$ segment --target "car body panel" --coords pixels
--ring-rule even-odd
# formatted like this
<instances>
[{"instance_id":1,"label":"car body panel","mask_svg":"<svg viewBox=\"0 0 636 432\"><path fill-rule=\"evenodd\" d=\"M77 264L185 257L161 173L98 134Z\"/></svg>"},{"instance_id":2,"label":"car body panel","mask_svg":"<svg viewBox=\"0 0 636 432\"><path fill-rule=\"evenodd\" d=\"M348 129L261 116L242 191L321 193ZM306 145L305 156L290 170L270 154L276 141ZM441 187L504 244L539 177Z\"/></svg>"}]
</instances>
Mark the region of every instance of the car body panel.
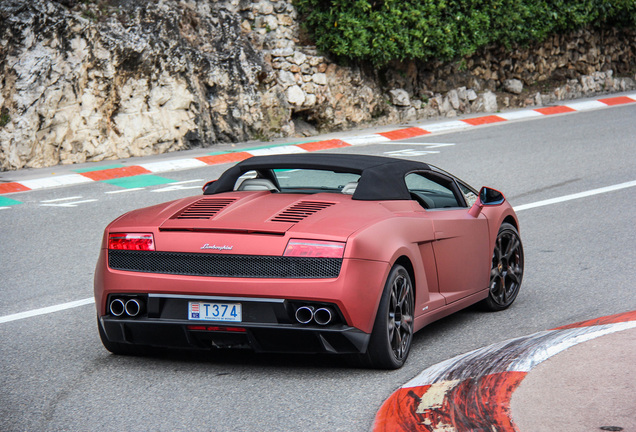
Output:
<instances>
[{"instance_id":1,"label":"car body panel","mask_svg":"<svg viewBox=\"0 0 636 432\"><path fill-rule=\"evenodd\" d=\"M119 343L185 347L202 330L192 330L193 321L188 319L188 299L213 299L244 303L248 319L235 325L246 331L246 343L256 350L277 350L279 336L298 342L304 330L317 342L309 348L322 352L364 352L368 338L372 331L385 282L393 266L398 262L409 270L415 289L415 308L414 327L416 331L431 322L485 298L488 294L491 258L498 230L504 220L519 224L509 203L480 207L475 218L467 205L456 208L427 210L415 199L404 199L406 185L392 196L390 190L380 189L377 193L390 199L373 199L376 192L370 185L383 173L383 158L364 157L360 165L365 189L350 194L327 192L314 193L228 190L247 169L234 166L212 185L220 191L182 199L130 212L118 218L106 227L94 279L97 314L106 337ZM109 265L108 237L113 233L149 233L153 235L155 250L139 256L157 257L166 255L209 260L235 259L252 260L283 257L291 239L345 244L339 272L336 277L236 277L201 274L172 274L146 270L116 269ZM304 325L294 321L293 312L304 303L328 308L338 317L332 325ZM114 296L143 299L148 309L139 316L118 317L109 312L108 300ZM431 168L410 162L400 162L390 167L402 166L406 170ZM174 337L163 340L154 336L153 325ZM267 166L266 162L278 160L266 156L247 166ZM228 333L221 327L219 339L212 337L211 345L218 346ZM276 166L292 166L293 158L283 158ZM276 321L259 321L249 316L276 317ZM370 166L374 176L364 176L364 168ZM448 176L449 183L459 181ZM306 166L315 166L312 159Z\"/></svg>"}]
</instances>

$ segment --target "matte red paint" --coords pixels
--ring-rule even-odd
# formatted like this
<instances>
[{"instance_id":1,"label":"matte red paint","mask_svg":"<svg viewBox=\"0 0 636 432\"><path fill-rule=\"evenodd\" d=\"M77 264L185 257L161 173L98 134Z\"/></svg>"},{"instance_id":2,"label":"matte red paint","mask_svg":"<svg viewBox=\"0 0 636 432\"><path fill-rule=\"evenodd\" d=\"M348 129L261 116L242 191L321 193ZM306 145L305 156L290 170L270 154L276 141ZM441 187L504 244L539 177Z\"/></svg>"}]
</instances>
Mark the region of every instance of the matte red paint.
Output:
<instances>
[{"instance_id":1,"label":"matte red paint","mask_svg":"<svg viewBox=\"0 0 636 432\"><path fill-rule=\"evenodd\" d=\"M426 211L414 201L372 201L352 200L351 196L337 193L319 193L310 195L246 191L217 194L213 197L234 199L211 219L180 220L172 217L204 196L191 197L130 212L111 223L105 230L104 241L96 269L94 288L98 315L106 314L106 296L111 293L142 293L292 299L335 303L339 307L347 323L367 333L371 332L386 279L391 268L398 260L409 260L413 271L416 307L415 331L433 321L485 298L488 293L490 262L498 229L505 217L510 216L517 222L509 203L484 207L478 218L469 217L468 209ZM340 276L334 279L263 279L190 276L119 271L108 268L106 247L109 233L134 232L153 233L156 251L282 256L291 238L346 243ZM330 206L297 223L272 222L272 218L295 203L305 200L328 202ZM232 247L223 251L203 249L204 244Z\"/></svg>"}]
</instances>

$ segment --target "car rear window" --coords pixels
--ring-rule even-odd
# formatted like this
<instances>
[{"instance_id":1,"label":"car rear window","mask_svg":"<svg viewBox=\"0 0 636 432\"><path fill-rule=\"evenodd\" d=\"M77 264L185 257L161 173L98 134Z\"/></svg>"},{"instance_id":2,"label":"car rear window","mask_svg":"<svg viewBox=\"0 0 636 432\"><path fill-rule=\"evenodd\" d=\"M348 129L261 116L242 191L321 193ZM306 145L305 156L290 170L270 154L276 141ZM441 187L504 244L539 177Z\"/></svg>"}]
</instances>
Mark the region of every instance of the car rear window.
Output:
<instances>
[{"instance_id":1,"label":"car rear window","mask_svg":"<svg viewBox=\"0 0 636 432\"><path fill-rule=\"evenodd\" d=\"M335 171L304 169L276 169L274 173L282 192L306 191L308 190L341 192L344 187L349 183L354 183L358 181L361 176L357 174L333 172Z\"/></svg>"}]
</instances>

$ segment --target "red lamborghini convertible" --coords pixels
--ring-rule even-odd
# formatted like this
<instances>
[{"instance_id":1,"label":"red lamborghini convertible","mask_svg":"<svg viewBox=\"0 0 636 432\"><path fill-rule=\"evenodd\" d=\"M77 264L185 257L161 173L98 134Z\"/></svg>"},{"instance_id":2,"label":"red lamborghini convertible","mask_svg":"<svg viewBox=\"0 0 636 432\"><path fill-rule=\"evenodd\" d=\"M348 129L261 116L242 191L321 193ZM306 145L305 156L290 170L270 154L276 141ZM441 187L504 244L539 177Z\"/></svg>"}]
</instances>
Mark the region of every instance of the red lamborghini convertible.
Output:
<instances>
[{"instance_id":1,"label":"red lamborghini convertible","mask_svg":"<svg viewBox=\"0 0 636 432\"><path fill-rule=\"evenodd\" d=\"M107 225L95 274L94 289L101 340L108 351L120 354L142 353L149 347L209 349L214 348L250 348L259 352L347 353L364 365L379 368L400 368L409 354L413 333L431 322L478 302L491 311L506 309L516 298L522 281L524 260L516 214L500 192L485 187L479 192L453 176L433 166L419 162L372 156L315 153L254 157L239 163L205 186L203 194L129 212Z\"/></svg>"}]
</instances>

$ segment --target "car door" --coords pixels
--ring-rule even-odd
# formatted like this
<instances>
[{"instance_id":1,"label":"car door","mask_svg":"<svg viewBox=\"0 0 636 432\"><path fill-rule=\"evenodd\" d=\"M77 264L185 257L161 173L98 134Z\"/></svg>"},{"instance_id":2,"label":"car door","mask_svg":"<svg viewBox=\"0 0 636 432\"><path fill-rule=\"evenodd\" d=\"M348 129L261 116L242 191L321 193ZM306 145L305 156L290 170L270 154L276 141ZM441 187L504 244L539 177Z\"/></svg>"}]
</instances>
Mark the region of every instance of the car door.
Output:
<instances>
[{"instance_id":1,"label":"car door","mask_svg":"<svg viewBox=\"0 0 636 432\"><path fill-rule=\"evenodd\" d=\"M488 221L482 213L476 218L468 214L469 207L466 201L472 201L471 190L461 188L453 178L434 171L413 172L406 176L406 182L412 197L424 207L433 223L435 238L433 249L438 278L438 290L445 299L446 305L488 288L490 264L491 259L489 250Z\"/></svg>"}]
</instances>

